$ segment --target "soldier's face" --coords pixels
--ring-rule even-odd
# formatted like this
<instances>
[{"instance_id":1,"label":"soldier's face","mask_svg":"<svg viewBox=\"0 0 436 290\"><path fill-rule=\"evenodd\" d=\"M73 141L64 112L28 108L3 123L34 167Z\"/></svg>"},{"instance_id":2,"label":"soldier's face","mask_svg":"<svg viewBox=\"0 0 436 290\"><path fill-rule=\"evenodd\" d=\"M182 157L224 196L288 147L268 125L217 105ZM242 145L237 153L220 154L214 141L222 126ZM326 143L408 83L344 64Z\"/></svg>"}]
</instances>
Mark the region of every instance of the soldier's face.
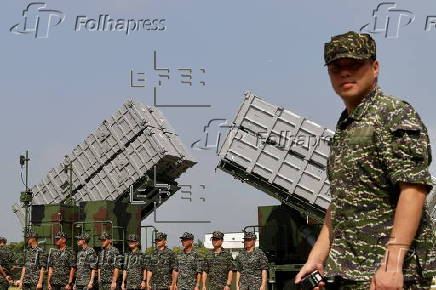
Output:
<instances>
[{"instance_id":1,"label":"soldier's face","mask_svg":"<svg viewBox=\"0 0 436 290\"><path fill-rule=\"evenodd\" d=\"M357 99L363 96L370 91L374 84L379 71L379 66L378 61L366 60L360 60L349 58L342 58L334 61L328 65L328 72L332 86L337 94L341 96L342 99L347 100Z\"/></svg>"},{"instance_id":2,"label":"soldier's face","mask_svg":"<svg viewBox=\"0 0 436 290\"><path fill-rule=\"evenodd\" d=\"M155 240L156 247L164 247L166 244L166 240Z\"/></svg>"},{"instance_id":3,"label":"soldier's face","mask_svg":"<svg viewBox=\"0 0 436 290\"><path fill-rule=\"evenodd\" d=\"M218 239L214 238L212 239L212 243L214 247L214 248L218 248L222 246L223 241L222 239Z\"/></svg>"},{"instance_id":4,"label":"soldier's face","mask_svg":"<svg viewBox=\"0 0 436 290\"><path fill-rule=\"evenodd\" d=\"M187 239L182 239L181 241L182 245L184 248L191 247L193 243L193 240Z\"/></svg>"},{"instance_id":5,"label":"soldier's face","mask_svg":"<svg viewBox=\"0 0 436 290\"><path fill-rule=\"evenodd\" d=\"M80 248L81 247L84 245L85 241L83 240L77 240L77 244Z\"/></svg>"},{"instance_id":6,"label":"soldier's face","mask_svg":"<svg viewBox=\"0 0 436 290\"><path fill-rule=\"evenodd\" d=\"M244 239L244 244L245 248L249 248L254 247L255 243L255 239Z\"/></svg>"},{"instance_id":7,"label":"soldier's face","mask_svg":"<svg viewBox=\"0 0 436 290\"><path fill-rule=\"evenodd\" d=\"M128 245L131 250L133 250L138 247L139 243L136 241L132 241L128 242Z\"/></svg>"},{"instance_id":8,"label":"soldier's face","mask_svg":"<svg viewBox=\"0 0 436 290\"><path fill-rule=\"evenodd\" d=\"M65 246L66 240L65 238L57 238L59 239L55 239L55 243L58 247L62 247L64 244Z\"/></svg>"},{"instance_id":9,"label":"soldier's face","mask_svg":"<svg viewBox=\"0 0 436 290\"><path fill-rule=\"evenodd\" d=\"M102 240L101 243L102 247L105 248L109 246L111 242L111 240L109 240L105 239L107 240Z\"/></svg>"},{"instance_id":10,"label":"soldier's face","mask_svg":"<svg viewBox=\"0 0 436 290\"><path fill-rule=\"evenodd\" d=\"M34 241L35 241L37 240L33 237L29 237L28 239L27 237L27 245L30 246L31 246Z\"/></svg>"}]
</instances>

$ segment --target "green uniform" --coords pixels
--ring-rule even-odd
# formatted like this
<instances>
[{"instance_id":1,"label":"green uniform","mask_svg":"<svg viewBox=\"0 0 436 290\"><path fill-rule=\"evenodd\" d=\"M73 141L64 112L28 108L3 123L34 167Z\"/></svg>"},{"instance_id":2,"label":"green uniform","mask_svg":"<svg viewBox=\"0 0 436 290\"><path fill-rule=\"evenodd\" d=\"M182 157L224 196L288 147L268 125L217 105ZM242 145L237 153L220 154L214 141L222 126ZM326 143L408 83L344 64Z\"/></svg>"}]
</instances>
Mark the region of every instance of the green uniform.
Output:
<instances>
[{"instance_id":1,"label":"green uniform","mask_svg":"<svg viewBox=\"0 0 436 290\"><path fill-rule=\"evenodd\" d=\"M202 272L201 266L201 262L198 253L192 250L191 252L187 253L181 251L177 256L177 264L178 266L177 271L179 272L178 277L177 285L179 290L192 290L196 286L197 274Z\"/></svg>"},{"instance_id":2,"label":"green uniform","mask_svg":"<svg viewBox=\"0 0 436 290\"><path fill-rule=\"evenodd\" d=\"M255 248L252 252L248 252L245 250L239 253L236 259L236 269L240 274L240 290L257 290L261 287L262 277L262 270L268 270L268 260L264 252L260 248Z\"/></svg>"},{"instance_id":3,"label":"green uniform","mask_svg":"<svg viewBox=\"0 0 436 290\"><path fill-rule=\"evenodd\" d=\"M337 123L327 167L327 172L330 182L333 239L329 256L326 261L325 270L327 276L341 276L342 278L369 283L385 254L385 245L392 230L395 211L400 193L398 184L401 182L427 185L429 190L433 187L428 169L431 159L430 145L426 127L412 106L403 101L391 96L384 95L379 87L374 87L352 111L349 116L344 109ZM428 212L424 211L414 240L404 262L403 270L405 282L412 281L425 283L436 274L436 239L431 227L431 220Z\"/></svg>"},{"instance_id":4,"label":"green uniform","mask_svg":"<svg viewBox=\"0 0 436 290\"><path fill-rule=\"evenodd\" d=\"M36 289L40 274L40 270L43 268L46 268L47 261L47 257L42 248L38 246L34 248L30 248L26 249L24 265L25 269L25 274L23 280L23 289Z\"/></svg>"},{"instance_id":5,"label":"green uniform","mask_svg":"<svg viewBox=\"0 0 436 290\"><path fill-rule=\"evenodd\" d=\"M152 280L150 286L154 289L167 289L171 285L172 279L172 271L177 269L177 263L176 256L173 251L168 248L161 250L156 248L150 256L149 260L149 264L147 270L152 271Z\"/></svg>"},{"instance_id":6,"label":"green uniform","mask_svg":"<svg viewBox=\"0 0 436 290\"><path fill-rule=\"evenodd\" d=\"M77 262L76 281L76 285L78 289L82 289L86 288L90 280L91 276L91 271L97 268L97 261L98 259L95 250L91 247L87 247L79 250L77 254Z\"/></svg>"},{"instance_id":7,"label":"green uniform","mask_svg":"<svg viewBox=\"0 0 436 290\"><path fill-rule=\"evenodd\" d=\"M144 276L143 274L146 269L147 263L145 254L138 250L127 253L125 257L124 264L124 270L127 271L127 276L125 288L129 289L140 289Z\"/></svg>"},{"instance_id":8,"label":"green uniform","mask_svg":"<svg viewBox=\"0 0 436 290\"><path fill-rule=\"evenodd\" d=\"M76 267L76 255L71 248L66 247L62 250L58 249L54 249L49 255L48 262L48 267L52 269L52 276L50 282L51 286L55 289L59 289L63 288L67 285L69 280L69 276L71 268Z\"/></svg>"},{"instance_id":9,"label":"green uniform","mask_svg":"<svg viewBox=\"0 0 436 290\"><path fill-rule=\"evenodd\" d=\"M2 266L5 273L10 276L11 275L10 271L12 267L13 261L13 254L11 250L6 246L0 246L0 265ZM0 289L8 289L10 283L1 277L0 278Z\"/></svg>"},{"instance_id":10,"label":"green uniform","mask_svg":"<svg viewBox=\"0 0 436 290\"><path fill-rule=\"evenodd\" d=\"M110 246L106 248L103 248L100 252L98 256L98 269L100 270L99 285L99 289L106 290L110 289L112 281L113 274L115 269L121 269L120 255L119 251L116 247ZM123 276L119 273L119 277Z\"/></svg>"},{"instance_id":11,"label":"green uniform","mask_svg":"<svg viewBox=\"0 0 436 290\"><path fill-rule=\"evenodd\" d=\"M225 287L227 283L227 279L229 271L233 270L233 259L231 253L227 250L221 247L221 253L216 253L212 250L208 252L204 260L203 265L203 271L208 274L208 290L221 290Z\"/></svg>"}]
</instances>

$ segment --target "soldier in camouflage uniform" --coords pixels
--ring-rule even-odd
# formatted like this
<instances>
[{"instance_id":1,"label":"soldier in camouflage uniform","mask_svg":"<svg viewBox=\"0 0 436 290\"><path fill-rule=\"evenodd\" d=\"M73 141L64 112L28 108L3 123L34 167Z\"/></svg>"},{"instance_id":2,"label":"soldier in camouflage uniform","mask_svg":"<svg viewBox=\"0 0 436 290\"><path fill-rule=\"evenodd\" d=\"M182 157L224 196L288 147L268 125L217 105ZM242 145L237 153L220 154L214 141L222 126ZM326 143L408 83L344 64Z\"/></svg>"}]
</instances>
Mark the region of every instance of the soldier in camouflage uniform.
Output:
<instances>
[{"instance_id":1,"label":"soldier in camouflage uniform","mask_svg":"<svg viewBox=\"0 0 436 290\"><path fill-rule=\"evenodd\" d=\"M58 232L54 237L55 243L57 248L52 250L49 254L48 259L48 283L47 281L48 289L51 290L72 289L75 270L76 268L76 255L73 250L66 245L67 239L67 235L63 232Z\"/></svg>"},{"instance_id":2,"label":"soldier in camouflage uniform","mask_svg":"<svg viewBox=\"0 0 436 290\"><path fill-rule=\"evenodd\" d=\"M27 244L30 248L26 249L25 256L24 264L22 268L21 277L19 283L20 288L27 289L42 289L43 285L43 277L47 262L47 257L42 248L38 247L38 235L32 231L28 231L26 234Z\"/></svg>"},{"instance_id":3,"label":"soldier in camouflage uniform","mask_svg":"<svg viewBox=\"0 0 436 290\"><path fill-rule=\"evenodd\" d=\"M150 256L147 269L147 287L154 290L159 290L166 289L164 290L173 289L176 285L176 280L177 260L174 252L167 247L167 235L161 232L157 232L155 237L155 241L156 247Z\"/></svg>"},{"instance_id":4,"label":"soldier in camouflage uniform","mask_svg":"<svg viewBox=\"0 0 436 290\"><path fill-rule=\"evenodd\" d=\"M80 249L77 254L77 263L76 280L75 284L78 289L91 289L94 287L98 258L94 249L88 246L89 241L90 237L87 233L83 233L83 234L76 236L77 244Z\"/></svg>"},{"instance_id":5,"label":"soldier in camouflage uniform","mask_svg":"<svg viewBox=\"0 0 436 290\"><path fill-rule=\"evenodd\" d=\"M316 269L326 276L334 277L338 282L334 289L403 289L430 289L431 280L436 274L436 239L431 227L431 220L428 213L424 207L426 196L433 186L428 168L432 158L427 130L420 117L410 104L395 97L386 95L381 90L377 83L379 65L376 56L375 42L369 34L348 32L331 38L330 42L325 44L324 56L333 88L345 103L346 108L342 113L337 123L327 167L327 173L330 181L331 203L326 213L323 227L305 265L295 279L297 284L302 277Z\"/></svg>"},{"instance_id":6,"label":"soldier in camouflage uniform","mask_svg":"<svg viewBox=\"0 0 436 290\"><path fill-rule=\"evenodd\" d=\"M230 290L232 280L233 260L231 253L227 250L222 247L224 235L221 231L214 231L211 238L214 249L207 253L203 263L203 273L202 280L203 286L202 290ZM205 286L207 282L208 287Z\"/></svg>"},{"instance_id":7,"label":"soldier in camouflage uniform","mask_svg":"<svg viewBox=\"0 0 436 290\"><path fill-rule=\"evenodd\" d=\"M199 290L202 270L201 265L202 263L199 256L197 252L193 250L193 246L194 234L186 232L180 237L183 248L183 250L176 256L177 260L178 269L177 270L177 285L178 289L183 290L193 290L191 289Z\"/></svg>"},{"instance_id":8,"label":"soldier in camouflage uniform","mask_svg":"<svg viewBox=\"0 0 436 290\"><path fill-rule=\"evenodd\" d=\"M147 263L145 254L141 252L139 237L135 234L130 234L128 237L128 244L131 251L125 255L123 272L122 289L146 289L147 267L146 269Z\"/></svg>"},{"instance_id":9,"label":"soldier in camouflage uniform","mask_svg":"<svg viewBox=\"0 0 436 290\"><path fill-rule=\"evenodd\" d=\"M12 279L10 275L11 267L12 269L13 259L13 254L11 250L6 246L7 240L5 237L0 237L0 265L2 269L2 276L0 279L0 289L8 289L9 285L9 281L13 280Z\"/></svg>"},{"instance_id":10,"label":"soldier in camouflage uniform","mask_svg":"<svg viewBox=\"0 0 436 290\"><path fill-rule=\"evenodd\" d=\"M245 250L239 253L236 259L236 279L237 289L244 290L266 290L267 276L268 264L268 260L265 254L261 249L255 248L255 242L257 238L256 234L253 232L244 232L244 246Z\"/></svg>"},{"instance_id":11,"label":"soldier in camouflage uniform","mask_svg":"<svg viewBox=\"0 0 436 290\"><path fill-rule=\"evenodd\" d=\"M117 283L121 266L120 255L119 251L116 247L112 246L112 236L108 233L104 232L100 237L102 248L99 254L98 259L98 272L99 290L113 290L118 288Z\"/></svg>"}]
</instances>

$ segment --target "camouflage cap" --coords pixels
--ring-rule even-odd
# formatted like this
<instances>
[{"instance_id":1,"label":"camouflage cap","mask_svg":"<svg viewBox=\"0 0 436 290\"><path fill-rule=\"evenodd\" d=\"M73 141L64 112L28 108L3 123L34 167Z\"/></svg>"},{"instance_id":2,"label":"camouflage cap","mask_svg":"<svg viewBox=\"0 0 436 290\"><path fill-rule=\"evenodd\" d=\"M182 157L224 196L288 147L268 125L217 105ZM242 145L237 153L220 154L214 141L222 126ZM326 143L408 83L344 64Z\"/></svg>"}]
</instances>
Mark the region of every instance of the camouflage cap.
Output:
<instances>
[{"instance_id":1,"label":"camouflage cap","mask_svg":"<svg viewBox=\"0 0 436 290\"><path fill-rule=\"evenodd\" d=\"M194 235L191 233L185 232L181 237L180 235L180 239L185 240L192 240L194 239Z\"/></svg>"},{"instance_id":2,"label":"camouflage cap","mask_svg":"<svg viewBox=\"0 0 436 290\"><path fill-rule=\"evenodd\" d=\"M212 234L211 240L212 239L223 239L224 235L222 232L218 231L214 231Z\"/></svg>"},{"instance_id":3,"label":"camouflage cap","mask_svg":"<svg viewBox=\"0 0 436 290\"><path fill-rule=\"evenodd\" d=\"M357 33L353 31L349 31L349 32L331 37L331 41L324 44L324 54L325 66L335 60L342 58L367 59L376 59L376 44L373 38L369 34L365 33Z\"/></svg>"},{"instance_id":4,"label":"camouflage cap","mask_svg":"<svg viewBox=\"0 0 436 290\"><path fill-rule=\"evenodd\" d=\"M7 239L5 237L1 236L0 237L0 242L3 243L7 243Z\"/></svg>"},{"instance_id":5,"label":"camouflage cap","mask_svg":"<svg viewBox=\"0 0 436 290\"><path fill-rule=\"evenodd\" d=\"M127 241L130 242L137 242L139 240L137 235L135 234L129 234Z\"/></svg>"},{"instance_id":6,"label":"camouflage cap","mask_svg":"<svg viewBox=\"0 0 436 290\"><path fill-rule=\"evenodd\" d=\"M86 240L84 241L89 242L90 238L89 234L85 233L83 233L77 236L76 237L77 240Z\"/></svg>"},{"instance_id":7,"label":"camouflage cap","mask_svg":"<svg viewBox=\"0 0 436 290\"><path fill-rule=\"evenodd\" d=\"M111 234L110 234L107 232L103 232L100 237L100 240L111 240L112 238Z\"/></svg>"},{"instance_id":8,"label":"camouflage cap","mask_svg":"<svg viewBox=\"0 0 436 290\"><path fill-rule=\"evenodd\" d=\"M67 236L66 233L65 233L61 231L57 233L54 237L56 239L65 238L66 240Z\"/></svg>"},{"instance_id":9,"label":"camouflage cap","mask_svg":"<svg viewBox=\"0 0 436 290\"><path fill-rule=\"evenodd\" d=\"M162 240L166 240L167 238L167 234L166 234L162 232L157 232L155 236L155 240L159 240L158 241Z\"/></svg>"},{"instance_id":10,"label":"camouflage cap","mask_svg":"<svg viewBox=\"0 0 436 290\"><path fill-rule=\"evenodd\" d=\"M27 231L26 236L26 238L38 238L38 235L35 231L31 230L29 231Z\"/></svg>"},{"instance_id":11,"label":"camouflage cap","mask_svg":"<svg viewBox=\"0 0 436 290\"><path fill-rule=\"evenodd\" d=\"M248 239L253 240L253 239L257 239L257 237L255 233L253 232L244 232L244 240Z\"/></svg>"}]
</instances>

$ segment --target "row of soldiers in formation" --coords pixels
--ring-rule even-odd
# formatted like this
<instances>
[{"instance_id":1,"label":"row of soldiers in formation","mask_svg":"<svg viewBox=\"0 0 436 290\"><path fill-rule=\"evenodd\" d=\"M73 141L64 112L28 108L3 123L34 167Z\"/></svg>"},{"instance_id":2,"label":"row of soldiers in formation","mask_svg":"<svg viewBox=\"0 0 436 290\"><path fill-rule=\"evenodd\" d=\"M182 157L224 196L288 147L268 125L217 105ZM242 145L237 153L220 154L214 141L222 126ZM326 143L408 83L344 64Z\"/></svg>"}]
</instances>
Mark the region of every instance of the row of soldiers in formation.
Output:
<instances>
[{"instance_id":1,"label":"row of soldiers in formation","mask_svg":"<svg viewBox=\"0 0 436 290\"><path fill-rule=\"evenodd\" d=\"M44 271L48 270L46 285L49 290L66 289L124 289L217 290L230 290L234 272L236 272L236 281L237 289L243 290L254 289L266 289L268 262L267 258L263 251L255 247L256 235L252 232L244 232L244 243L245 249L234 260L229 250L222 248L224 234L219 231L214 231L211 238L213 247L202 259L193 248L193 234L185 232L180 238L184 250L177 254L167 247L167 235L161 232L155 233L155 248L149 256L140 250L140 242L136 234L129 234L128 239L129 252L122 256L118 249L112 245L112 238L110 234L104 232L100 237L102 248L98 255L93 247L87 246L90 239L88 234L82 234L76 237L79 250L76 255L73 250L67 246L67 235L61 231L54 236L56 248L47 254L38 245L38 235L34 232L30 232L26 235L28 248L25 252L25 257L20 279L14 282L8 273L11 265L12 254L6 246L6 239L0 236L0 259L1 289L7 289L10 282L23 289L43 289Z\"/></svg>"}]
</instances>

